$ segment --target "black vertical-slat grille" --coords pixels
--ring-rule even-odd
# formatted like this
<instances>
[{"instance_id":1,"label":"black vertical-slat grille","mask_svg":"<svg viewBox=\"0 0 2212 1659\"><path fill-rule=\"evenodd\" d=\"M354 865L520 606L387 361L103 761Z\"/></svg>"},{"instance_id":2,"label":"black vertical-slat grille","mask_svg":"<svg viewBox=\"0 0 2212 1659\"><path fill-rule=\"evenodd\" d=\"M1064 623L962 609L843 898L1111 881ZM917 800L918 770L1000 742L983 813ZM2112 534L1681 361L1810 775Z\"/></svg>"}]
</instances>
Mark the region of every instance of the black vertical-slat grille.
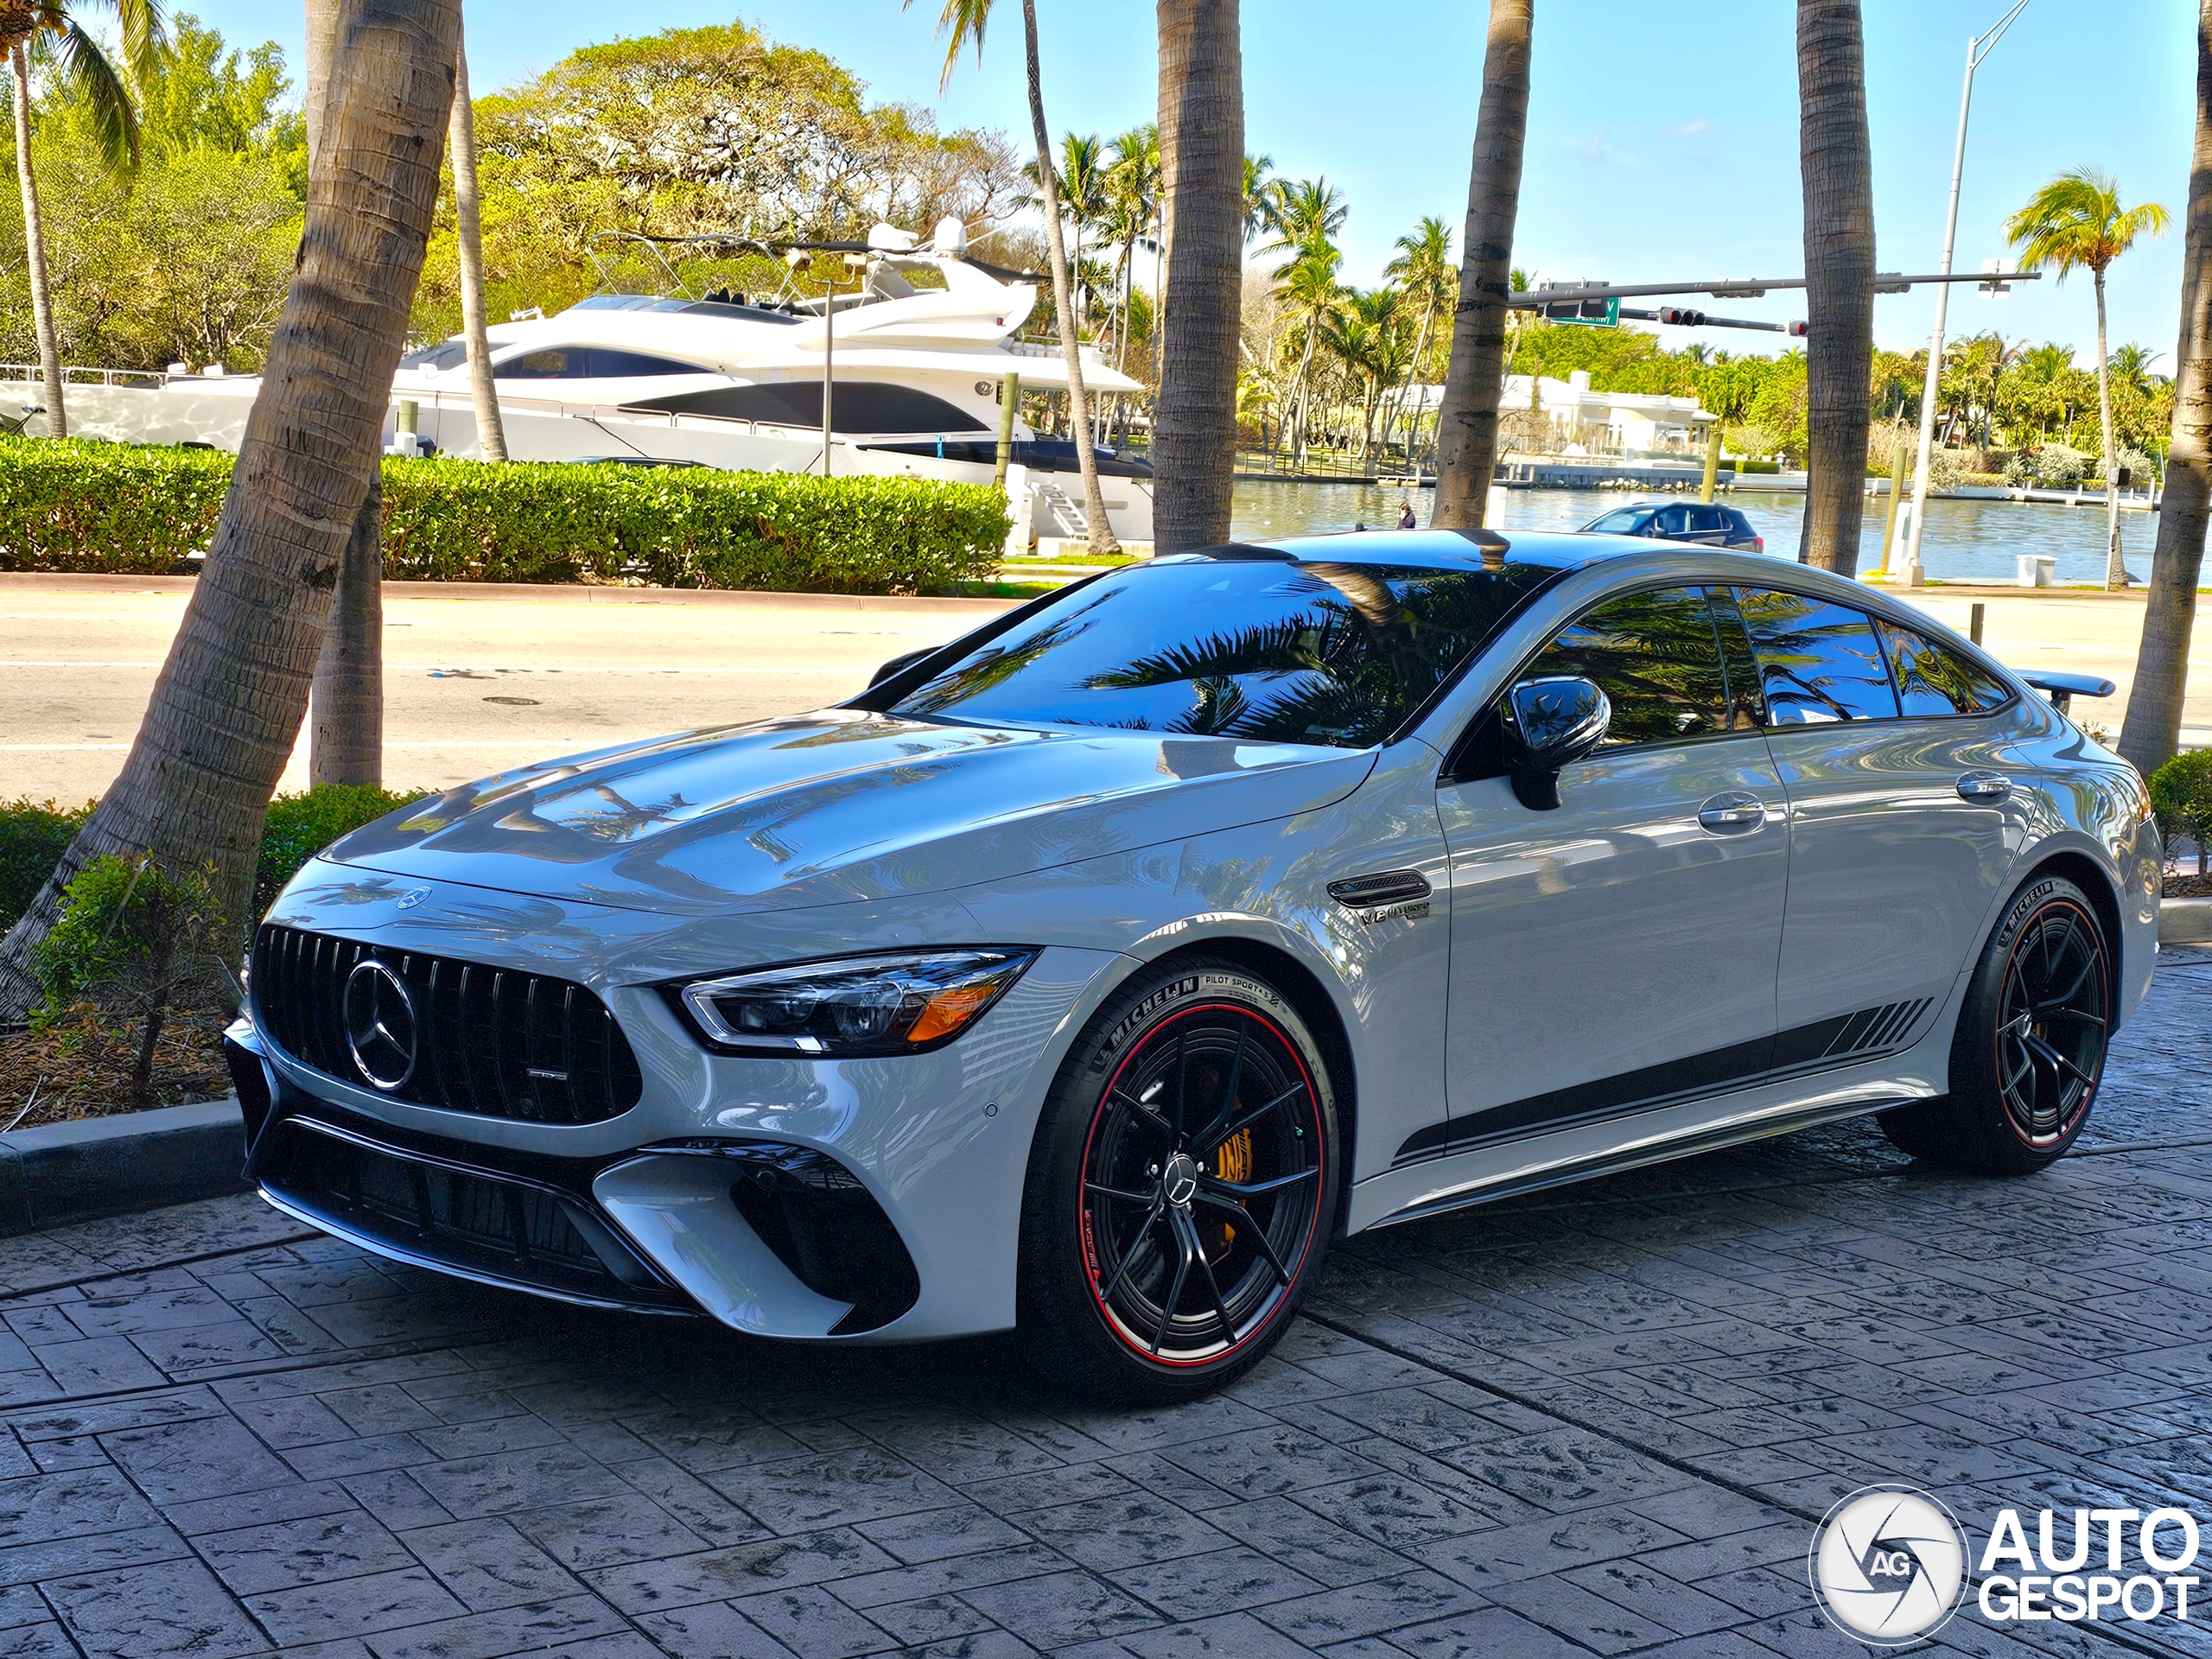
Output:
<instances>
[{"instance_id":1,"label":"black vertical-slat grille","mask_svg":"<svg viewBox=\"0 0 2212 1659\"><path fill-rule=\"evenodd\" d=\"M251 991L258 1021L270 1039L303 1065L358 1086L372 1087L353 1059L345 1031L344 997L346 981L365 957L373 957L396 973L409 988L416 1016L416 1064L404 1084L380 1092L410 1103L482 1115L568 1124L599 1122L628 1110L642 1095L642 1080L634 1055L606 1006L588 988L566 980L408 951L271 925L262 927L254 944Z\"/></svg>"}]
</instances>

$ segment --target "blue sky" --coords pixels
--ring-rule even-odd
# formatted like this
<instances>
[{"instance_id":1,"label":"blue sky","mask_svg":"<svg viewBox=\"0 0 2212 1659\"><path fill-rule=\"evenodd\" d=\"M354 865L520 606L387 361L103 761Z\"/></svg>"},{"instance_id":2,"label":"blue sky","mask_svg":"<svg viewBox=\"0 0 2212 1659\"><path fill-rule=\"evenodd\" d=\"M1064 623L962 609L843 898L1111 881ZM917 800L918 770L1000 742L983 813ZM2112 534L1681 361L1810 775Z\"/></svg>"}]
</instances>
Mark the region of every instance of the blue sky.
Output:
<instances>
[{"instance_id":1,"label":"blue sky","mask_svg":"<svg viewBox=\"0 0 2212 1659\"><path fill-rule=\"evenodd\" d=\"M1635 281L1797 274L1802 269L1793 16L1785 0L1688 0L1667 7L1623 0L1538 1L1531 117L1516 260L1543 277ZM2127 200L2160 201L2177 216L2175 229L2116 265L2111 282L2112 343L2145 343L2170 372L2177 319L2181 228L2191 138L2194 7L2183 0L2035 0L1978 73L1960 220L1959 268L2004 252L2001 220L2053 173L2087 162L2116 174ZM1346 279L1374 283L1395 238L1427 213L1459 227L1478 93L1485 7L1478 0L1244 0L1248 143L1294 176L1325 175L1348 196ZM1880 268L1928 272L1937 264L1966 41L2004 10L2003 0L1866 0L1867 60ZM940 101L935 0L747 0L737 12L779 39L824 50L868 82L872 99L931 104L946 125L985 124L1027 134L1018 7L1006 0L979 68L967 57ZM1130 0L1039 0L1047 110L1054 129L1110 133L1151 118L1157 99L1153 7ZM574 47L617 32L605 7L571 0L468 0L471 76L485 90L544 68ZM1950 327L2070 343L2088 362L2094 346L2094 303L2087 278L2024 285L2003 301L1955 296ZM275 37L297 61L297 0L176 0L241 45ZM1877 340L1897 349L1924 344L1933 302L1925 288L1876 302ZM632 30L728 22L731 10L712 0L664 0ZM1706 308L1771 321L1802 315L1802 301L1781 295ZM1779 336L1712 332L1701 337L1734 349L1774 349Z\"/></svg>"}]
</instances>

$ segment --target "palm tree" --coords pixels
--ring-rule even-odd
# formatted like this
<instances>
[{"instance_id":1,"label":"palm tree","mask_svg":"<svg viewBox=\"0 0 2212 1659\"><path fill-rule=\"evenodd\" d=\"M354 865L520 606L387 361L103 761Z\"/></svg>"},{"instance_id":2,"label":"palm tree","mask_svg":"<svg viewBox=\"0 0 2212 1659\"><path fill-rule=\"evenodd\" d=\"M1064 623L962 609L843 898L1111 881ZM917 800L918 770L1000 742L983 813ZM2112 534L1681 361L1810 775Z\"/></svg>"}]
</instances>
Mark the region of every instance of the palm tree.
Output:
<instances>
[{"instance_id":1,"label":"palm tree","mask_svg":"<svg viewBox=\"0 0 2212 1659\"><path fill-rule=\"evenodd\" d=\"M365 493L439 193L441 140L449 118L458 16L454 0L378 0L374 8L347 6L330 61L323 166L311 174L297 265L207 560L123 771L0 948L0 1018L22 1014L39 995L30 963L57 914L61 887L94 858L114 853L175 873L213 862L224 913L247 918L266 806L297 739L340 556Z\"/></svg>"},{"instance_id":2,"label":"palm tree","mask_svg":"<svg viewBox=\"0 0 2212 1659\"><path fill-rule=\"evenodd\" d=\"M1277 271L1276 293L1297 320L1294 332L1303 332L1300 359L1287 391L1288 413L1284 435L1287 448L1301 455L1306 447L1313 372L1316 349L1344 302L1347 292L1337 280L1342 256L1326 242L1307 245L1297 257Z\"/></svg>"},{"instance_id":3,"label":"palm tree","mask_svg":"<svg viewBox=\"0 0 2212 1659\"><path fill-rule=\"evenodd\" d=\"M1430 523L1442 528L1480 527L1495 467L1513 241L1526 136L1534 0L1491 0L1477 130L1474 140L1452 340L1438 426L1435 495Z\"/></svg>"},{"instance_id":4,"label":"palm tree","mask_svg":"<svg viewBox=\"0 0 2212 1659\"><path fill-rule=\"evenodd\" d=\"M1243 158L1242 193L1243 240L1247 244L1266 226L1281 189L1281 181L1274 176L1274 162L1271 156L1249 154Z\"/></svg>"},{"instance_id":5,"label":"palm tree","mask_svg":"<svg viewBox=\"0 0 2212 1659\"><path fill-rule=\"evenodd\" d=\"M15 145L25 235L31 300L49 436L68 435L64 386L54 315L41 216L30 144L30 59L35 44L56 60L67 94L85 106L105 162L118 171L135 167L140 145L137 114L120 76L99 44L73 14L71 0L22 0L0 11L0 47L4 47L12 75ZM156 73L166 39L158 0L102 0L121 25L124 62L142 85Z\"/></svg>"},{"instance_id":6,"label":"palm tree","mask_svg":"<svg viewBox=\"0 0 2212 1659\"><path fill-rule=\"evenodd\" d=\"M1801 163L1808 337L1807 385L1809 480L1800 561L1848 576L1856 573L1865 498L1865 474L1870 422L1867 378L1872 348L1872 328L1875 251L1870 147L1866 114L1862 28L1859 0L1797 0L1797 57L1801 107Z\"/></svg>"},{"instance_id":7,"label":"palm tree","mask_svg":"<svg viewBox=\"0 0 2212 1659\"><path fill-rule=\"evenodd\" d=\"M508 457L489 356L488 326L484 298L484 272L474 131L465 45L456 54L455 87L448 144L454 177L461 300L480 459L503 463Z\"/></svg>"},{"instance_id":8,"label":"palm tree","mask_svg":"<svg viewBox=\"0 0 2212 1659\"><path fill-rule=\"evenodd\" d=\"M1161 0L1158 9L1160 71L1156 199L1160 226L1173 226L1163 286L1176 297L1172 308L1153 296L1160 352L1153 439L1155 547L1163 553L1226 543L1230 537L1235 459L1243 250L1250 230L1253 194L1272 164L1245 153L1239 0Z\"/></svg>"},{"instance_id":9,"label":"palm tree","mask_svg":"<svg viewBox=\"0 0 2212 1659\"><path fill-rule=\"evenodd\" d=\"M1373 451L1376 412L1385 386L1395 384L1408 358L1409 344L1399 309L1400 295L1388 288L1352 294L1338 314L1325 325L1329 348L1360 382L1363 420L1358 456L1363 460Z\"/></svg>"},{"instance_id":10,"label":"palm tree","mask_svg":"<svg viewBox=\"0 0 2212 1659\"><path fill-rule=\"evenodd\" d=\"M1274 231L1276 238L1258 251L1262 257L1281 251L1296 254L1316 244L1332 244L1350 213L1341 191L1329 185L1325 178L1307 181L1279 181L1259 214L1260 226Z\"/></svg>"},{"instance_id":11,"label":"palm tree","mask_svg":"<svg viewBox=\"0 0 2212 1659\"><path fill-rule=\"evenodd\" d=\"M1452 233L1440 216L1422 218L1413 232L1396 238L1395 257L1384 266L1384 277L1395 284L1408 303L1421 308L1421 322L1397 406L1385 421L1383 436L1387 447L1390 429L1402 411L1404 394L1424 375L1435 318L1441 308L1455 298L1457 276L1451 257ZM1408 432L1407 455L1409 464L1413 457L1413 434Z\"/></svg>"},{"instance_id":12,"label":"palm tree","mask_svg":"<svg viewBox=\"0 0 2212 1659\"><path fill-rule=\"evenodd\" d=\"M1096 555L1119 553L1120 545L1109 524L1099 481L1083 377L1080 340L1072 302L1069 264L1062 228L1056 173L1051 162L1052 146L1043 105L1035 0L1022 0L1028 101L1038 164L1036 180L1042 195L1058 321L1068 383L1070 431L1074 439L1084 493L1089 550ZM950 39L941 83L948 85L963 47L973 40L979 62L993 0L945 0L937 31ZM902 9L913 2L902 0Z\"/></svg>"},{"instance_id":13,"label":"palm tree","mask_svg":"<svg viewBox=\"0 0 2212 1659\"><path fill-rule=\"evenodd\" d=\"M2212 507L2212 0L2201 0L2196 29L2196 118L2186 215L2173 423L2139 656L2118 747L2146 777L2177 753L2198 583Z\"/></svg>"},{"instance_id":14,"label":"palm tree","mask_svg":"<svg viewBox=\"0 0 2212 1659\"><path fill-rule=\"evenodd\" d=\"M1134 257L1138 245L1154 237L1160 206L1161 152L1158 126L1147 124L1118 135L1111 143L1112 158L1105 168L1099 220L1103 234L1121 250L1115 259L1114 322L1116 367L1126 366L1127 308L1134 280Z\"/></svg>"},{"instance_id":15,"label":"palm tree","mask_svg":"<svg viewBox=\"0 0 2212 1659\"><path fill-rule=\"evenodd\" d=\"M2107 528L2107 590L2125 589L2130 581L2121 550L2117 489L2117 448L2113 429L2107 344L2106 271L2143 233L2163 234L2170 222L2166 209L2152 202L2123 209L2116 181L2098 169L2085 166L2059 175L2036 192L2025 207L2005 221L2009 242L2020 250L2020 268L2025 271L2055 266L2060 283L2077 267L2092 272L2097 320L2097 380L2105 475Z\"/></svg>"},{"instance_id":16,"label":"palm tree","mask_svg":"<svg viewBox=\"0 0 2212 1659\"><path fill-rule=\"evenodd\" d=\"M2109 374L2113 383L2134 391L2148 391L2151 382L2151 365L2160 354L2136 343L2128 343L2112 352L2109 365Z\"/></svg>"},{"instance_id":17,"label":"palm tree","mask_svg":"<svg viewBox=\"0 0 2212 1659\"><path fill-rule=\"evenodd\" d=\"M1100 219L1105 209L1105 169L1100 138L1096 135L1080 136L1071 130L1063 134L1061 165L1056 181L1060 213L1071 222L1073 236L1069 257L1081 315L1084 308L1080 303L1084 285L1083 238L1085 228ZM1023 165L1022 174L1033 186L1038 181L1039 162L1033 159ZM1022 206L1043 208L1045 197L1041 194L1020 197Z\"/></svg>"}]
</instances>

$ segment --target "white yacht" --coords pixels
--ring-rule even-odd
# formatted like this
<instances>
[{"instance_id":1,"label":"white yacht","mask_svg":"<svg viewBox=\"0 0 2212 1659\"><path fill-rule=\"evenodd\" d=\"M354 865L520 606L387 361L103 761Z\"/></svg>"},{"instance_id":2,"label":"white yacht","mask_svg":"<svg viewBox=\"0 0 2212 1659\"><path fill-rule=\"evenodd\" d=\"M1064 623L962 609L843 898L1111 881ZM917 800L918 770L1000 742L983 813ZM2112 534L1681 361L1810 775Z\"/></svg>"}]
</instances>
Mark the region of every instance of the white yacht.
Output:
<instances>
[{"instance_id":1,"label":"white yacht","mask_svg":"<svg viewBox=\"0 0 2212 1659\"><path fill-rule=\"evenodd\" d=\"M791 301L718 291L698 297L600 292L550 317L529 317L489 328L493 372L509 456L520 461L696 464L737 471L819 472L824 468L823 404L828 362L831 474L909 475L988 484L994 475L1001 389L1010 374L1026 389L1066 390L1061 351L1013 338L1039 301L1036 283L970 259L960 221L945 219L928 244L887 225L871 231L857 293L838 296L828 315L821 298ZM137 442L194 443L236 451L259 378L179 368L162 376L72 370L68 387L72 435ZM385 429L387 447L437 454L471 458L479 452L464 343L457 338L410 353L397 372ZM1085 532L1074 443L1042 438L1017 421L1012 474L1017 531L1078 537ZM1152 540L1151 467L1096 450L1109 524L1121 540ZM1085 388L1103 397L1142 391L1142 385L1085 350ZM22 370L0 381L0 407L37 402L38 385ZM907 276L930 271L944 284L919 286Z\"/></svg>"}]
</instances>

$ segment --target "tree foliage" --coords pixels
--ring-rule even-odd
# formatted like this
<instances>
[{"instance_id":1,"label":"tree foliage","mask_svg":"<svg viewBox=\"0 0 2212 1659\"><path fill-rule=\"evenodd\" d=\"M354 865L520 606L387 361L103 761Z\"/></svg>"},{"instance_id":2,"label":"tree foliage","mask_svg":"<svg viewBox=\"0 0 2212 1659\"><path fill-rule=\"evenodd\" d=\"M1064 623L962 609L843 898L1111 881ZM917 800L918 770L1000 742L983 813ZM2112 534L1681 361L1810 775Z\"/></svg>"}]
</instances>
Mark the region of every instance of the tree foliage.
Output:
<instances>
[{"instance_id":1,"label":"tree foliage","mask_svg":"<svg viewBox=\"0 0 2212 1659\"><path fill-rule=\"evenodd\" d=\"M306 175L303 123L285 101L290 89L280 49L270 42L243 54L226 47L221 35L187 14L173 20L171 47L149 75L125 73L139 115L140 164L133 176L118 175L108 164L98 115L50 78L43 81L32 151L41 185L59 341L65 361L150 370L177 360L246 371L258 367L293 268ZM0 211L0 358L20 362L35 355L21 209L12 201Z\"/></svg>"},{"instance_id":2,"label":"tree foliage","mask_svg":"<svg viewBox=\"0 0 2212 1659\"><path fill-rule=\"evenodd\" d=\"M618 229L671 237L715 232L858 238L877 220L923 230L944 217L961 218L976 236L1017 212L1023 183L1017 155L1002 134L975 129L940 133L931 111L917 105L869 105L864 84L822 53L779 44L741 23L683 29L583 48L529 82L475 100L489 315L535 305L550 313L592 292L601 282L584 248L592 235ZM436 337L459 327L458 270L449 185L416 306L417 333ZM772 289L785 279L781 266L759 258L692 261L683 273L701 285ZM613 270L619 280L657 287L665 276L650 260L633 257Z\"/></svg>"}]
</instances>

